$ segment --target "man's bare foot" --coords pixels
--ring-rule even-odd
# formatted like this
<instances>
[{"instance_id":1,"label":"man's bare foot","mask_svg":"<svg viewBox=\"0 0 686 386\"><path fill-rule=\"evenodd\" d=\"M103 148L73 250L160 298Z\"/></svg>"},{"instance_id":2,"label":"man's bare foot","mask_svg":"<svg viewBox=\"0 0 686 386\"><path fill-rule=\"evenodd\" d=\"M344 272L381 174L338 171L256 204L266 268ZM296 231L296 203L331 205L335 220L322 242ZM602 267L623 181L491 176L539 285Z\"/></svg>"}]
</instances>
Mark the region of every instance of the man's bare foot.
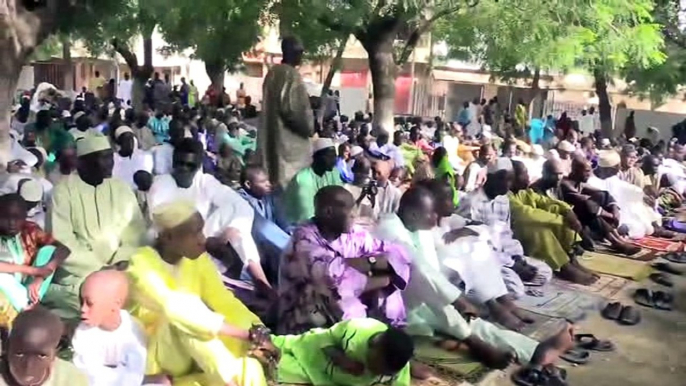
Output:
<instances>
[{"instance_id":1,"label":"man's bare foot","mask_svg":"<svg viewBox=\"0 0 686 386\"><path fill-rule=\"evenodd\" d=\"M449 351L459 351L463 344L462 342L452 339L445 339L436 343L436 346L439 347L444 350Z\"/></svg>"},{"instance_id":2,"label":"man's bare foot","mask_svg":"<svg viewBox=\"0 0 686 386\"><path fill-rule=\"evenodd\" d=\"M491 300L486 303L489 310L490 314L494 321L506 328L510 330L516 331L520 331L524 326L523 322L518 318L506 307L500 303L496 300Z\"/></svg>"},{"instance_id":3,"label":"man's bare foot","mask_svg":"<svg viewBox=\"0 0 686 386\"><path fill-rule=\"evenodd\" d=\"M584 285L590 285L594 283L599 278L575 265L570 263L563 266L557 274L561 279L569 281L573 283Z\"/></svg>"},{"instance_id":4,"label":"man's bare foot","mask_svg":"<svg viewBox=\"0 0 686 386\"><path fill-rule=\"evenodd\" d=\"M556 334L550 337L538 345L530 361L530 365L537 366L544 366L554 364L558 359L561 354L575 347L574 336L574 326L567 322L566 325Z\"/></svg>"},{"instance_id":5,"label":"man's bare foot","mask_svg":"<svg viewBox=\"0 0 686 386\"><path fill-rule=\"evenodd\" d=\"M415 360L412 360L410 363L411 376L413 379L424 380L434 376L433 369L432 371L431 367Z\"/></svg>"},{"instance_id":6,"label":"man's bare foot","mask_svg":"<svg viewBox=\"0 0 686 386\"><path fill-rule=\"evenodd\" d=\"M493 347L487 343L473 336L469 336L465 341L466 345L468 346L473 357L488 367L495 369L503 369L509 366L515 359L515 357L512 353L499 350Z\"/></svg>"},{"instance_id":7,"label":"man's bare foot","mask_svg":"<svg viewBox=\"0 0 686 386\"><path fill-rule=\"evenodd\" d=\"M534 323L534 320L527 316L522 310L517 307L512 298L508 295L505 295L497 299L500 304L506 308L516 317L526 324L530 324Z\"/></svg>"}]
</instances>

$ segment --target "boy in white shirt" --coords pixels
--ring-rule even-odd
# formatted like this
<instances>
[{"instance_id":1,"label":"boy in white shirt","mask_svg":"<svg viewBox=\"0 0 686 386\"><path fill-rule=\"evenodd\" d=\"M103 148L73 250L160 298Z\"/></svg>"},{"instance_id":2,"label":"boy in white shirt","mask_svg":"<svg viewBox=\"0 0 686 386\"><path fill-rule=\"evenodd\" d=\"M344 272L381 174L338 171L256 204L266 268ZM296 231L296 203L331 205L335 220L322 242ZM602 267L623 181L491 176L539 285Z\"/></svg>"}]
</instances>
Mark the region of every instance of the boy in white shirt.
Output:
<instances>
[{"instance_id":1,"label":"boy in white shirt","mask_svg":"<svg viewBox=\"0 0 686 386\"><path fill-rule=\"evenodd\" d=\"M144 384L146 366L146 346L144 333L141 328L128 312L122 309L125 304L128 292L128 281L124 273L116 270L102 270L93 273L87 277L81 288L81 315L82 321L75 331L72 341L74 352L73 363L87 375L91 386L140 385ZM146 379L145 383L156 383L151 379Z\"/></svg>"}]
</instances>

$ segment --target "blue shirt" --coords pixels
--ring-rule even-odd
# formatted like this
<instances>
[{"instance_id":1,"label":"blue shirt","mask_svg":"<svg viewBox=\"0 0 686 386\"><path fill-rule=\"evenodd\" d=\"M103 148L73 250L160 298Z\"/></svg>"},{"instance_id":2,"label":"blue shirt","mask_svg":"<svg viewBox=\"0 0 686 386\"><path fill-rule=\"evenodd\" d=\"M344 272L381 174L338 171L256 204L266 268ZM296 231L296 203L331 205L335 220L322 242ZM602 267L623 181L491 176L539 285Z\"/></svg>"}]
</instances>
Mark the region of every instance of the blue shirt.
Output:
<instances>
[{"instance_id":1,"label":"blue shirt","mask_svg":"<svg viewBox=\"0 0 686 386\"><path fill-rule=\"evenodd\" d=\"M168 134L170 118L166 117L158 118L153 116L148 121L147 125L150 129L155 137L157 143L162 143L170 138Z\"/></svg>"}]
</instances>

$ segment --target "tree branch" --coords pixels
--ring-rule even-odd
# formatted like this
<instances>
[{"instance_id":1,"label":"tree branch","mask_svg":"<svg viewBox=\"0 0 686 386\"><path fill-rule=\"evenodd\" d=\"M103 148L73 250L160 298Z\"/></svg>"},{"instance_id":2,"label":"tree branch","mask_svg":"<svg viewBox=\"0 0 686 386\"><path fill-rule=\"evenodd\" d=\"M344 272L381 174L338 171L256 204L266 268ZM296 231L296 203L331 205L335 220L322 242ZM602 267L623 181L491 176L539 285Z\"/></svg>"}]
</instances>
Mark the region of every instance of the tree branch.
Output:
<instances>
[{"instance_id":1,"label":"tree branch","mask_svg":"<svg viewBox=\"0 0 686 386\"><path fill-rule=\"evenodd\" d=\"M132 52L126 44L122 44L118 39L112 39L111 43L116 52L122 56L133 73L138 69L139 65L138 60L136 54Z\"/></svg>"},{"instance_id":2,"label":"tree branch","mask_svg":"<svg viewBox=\"0 0 686 386\"><path fill-rule=\"evenodd\" d=\"M681 31L677 30L676 31L672 28L666 26L661 30L665 38L677 46L683 49L686 49L686 37Z\"/></svg>"}]
</instances>

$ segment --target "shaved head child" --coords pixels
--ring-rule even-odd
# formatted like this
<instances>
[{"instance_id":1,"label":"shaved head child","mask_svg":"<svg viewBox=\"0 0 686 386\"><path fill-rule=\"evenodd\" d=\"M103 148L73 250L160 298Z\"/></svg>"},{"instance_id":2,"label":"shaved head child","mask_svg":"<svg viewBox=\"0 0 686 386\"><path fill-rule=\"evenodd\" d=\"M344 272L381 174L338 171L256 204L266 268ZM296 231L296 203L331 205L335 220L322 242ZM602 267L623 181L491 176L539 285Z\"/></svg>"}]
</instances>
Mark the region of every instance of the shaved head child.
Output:
<instances>
[{"instance_id":1,"label":"shaved head child","mask_svg":"<svg viewBox=\"0 0 686 386\"><path fill-rule=\"evenodd\" d=\"M74 334L72 341L74 352L73 363L88 376L91 385L141 385L145 376L146 352L145 337L141 328L124 308L128 294L128 278L124 273L113 269L94 272L87 277L81 287L81 322Z\"/></svg>"}]
</instances>

